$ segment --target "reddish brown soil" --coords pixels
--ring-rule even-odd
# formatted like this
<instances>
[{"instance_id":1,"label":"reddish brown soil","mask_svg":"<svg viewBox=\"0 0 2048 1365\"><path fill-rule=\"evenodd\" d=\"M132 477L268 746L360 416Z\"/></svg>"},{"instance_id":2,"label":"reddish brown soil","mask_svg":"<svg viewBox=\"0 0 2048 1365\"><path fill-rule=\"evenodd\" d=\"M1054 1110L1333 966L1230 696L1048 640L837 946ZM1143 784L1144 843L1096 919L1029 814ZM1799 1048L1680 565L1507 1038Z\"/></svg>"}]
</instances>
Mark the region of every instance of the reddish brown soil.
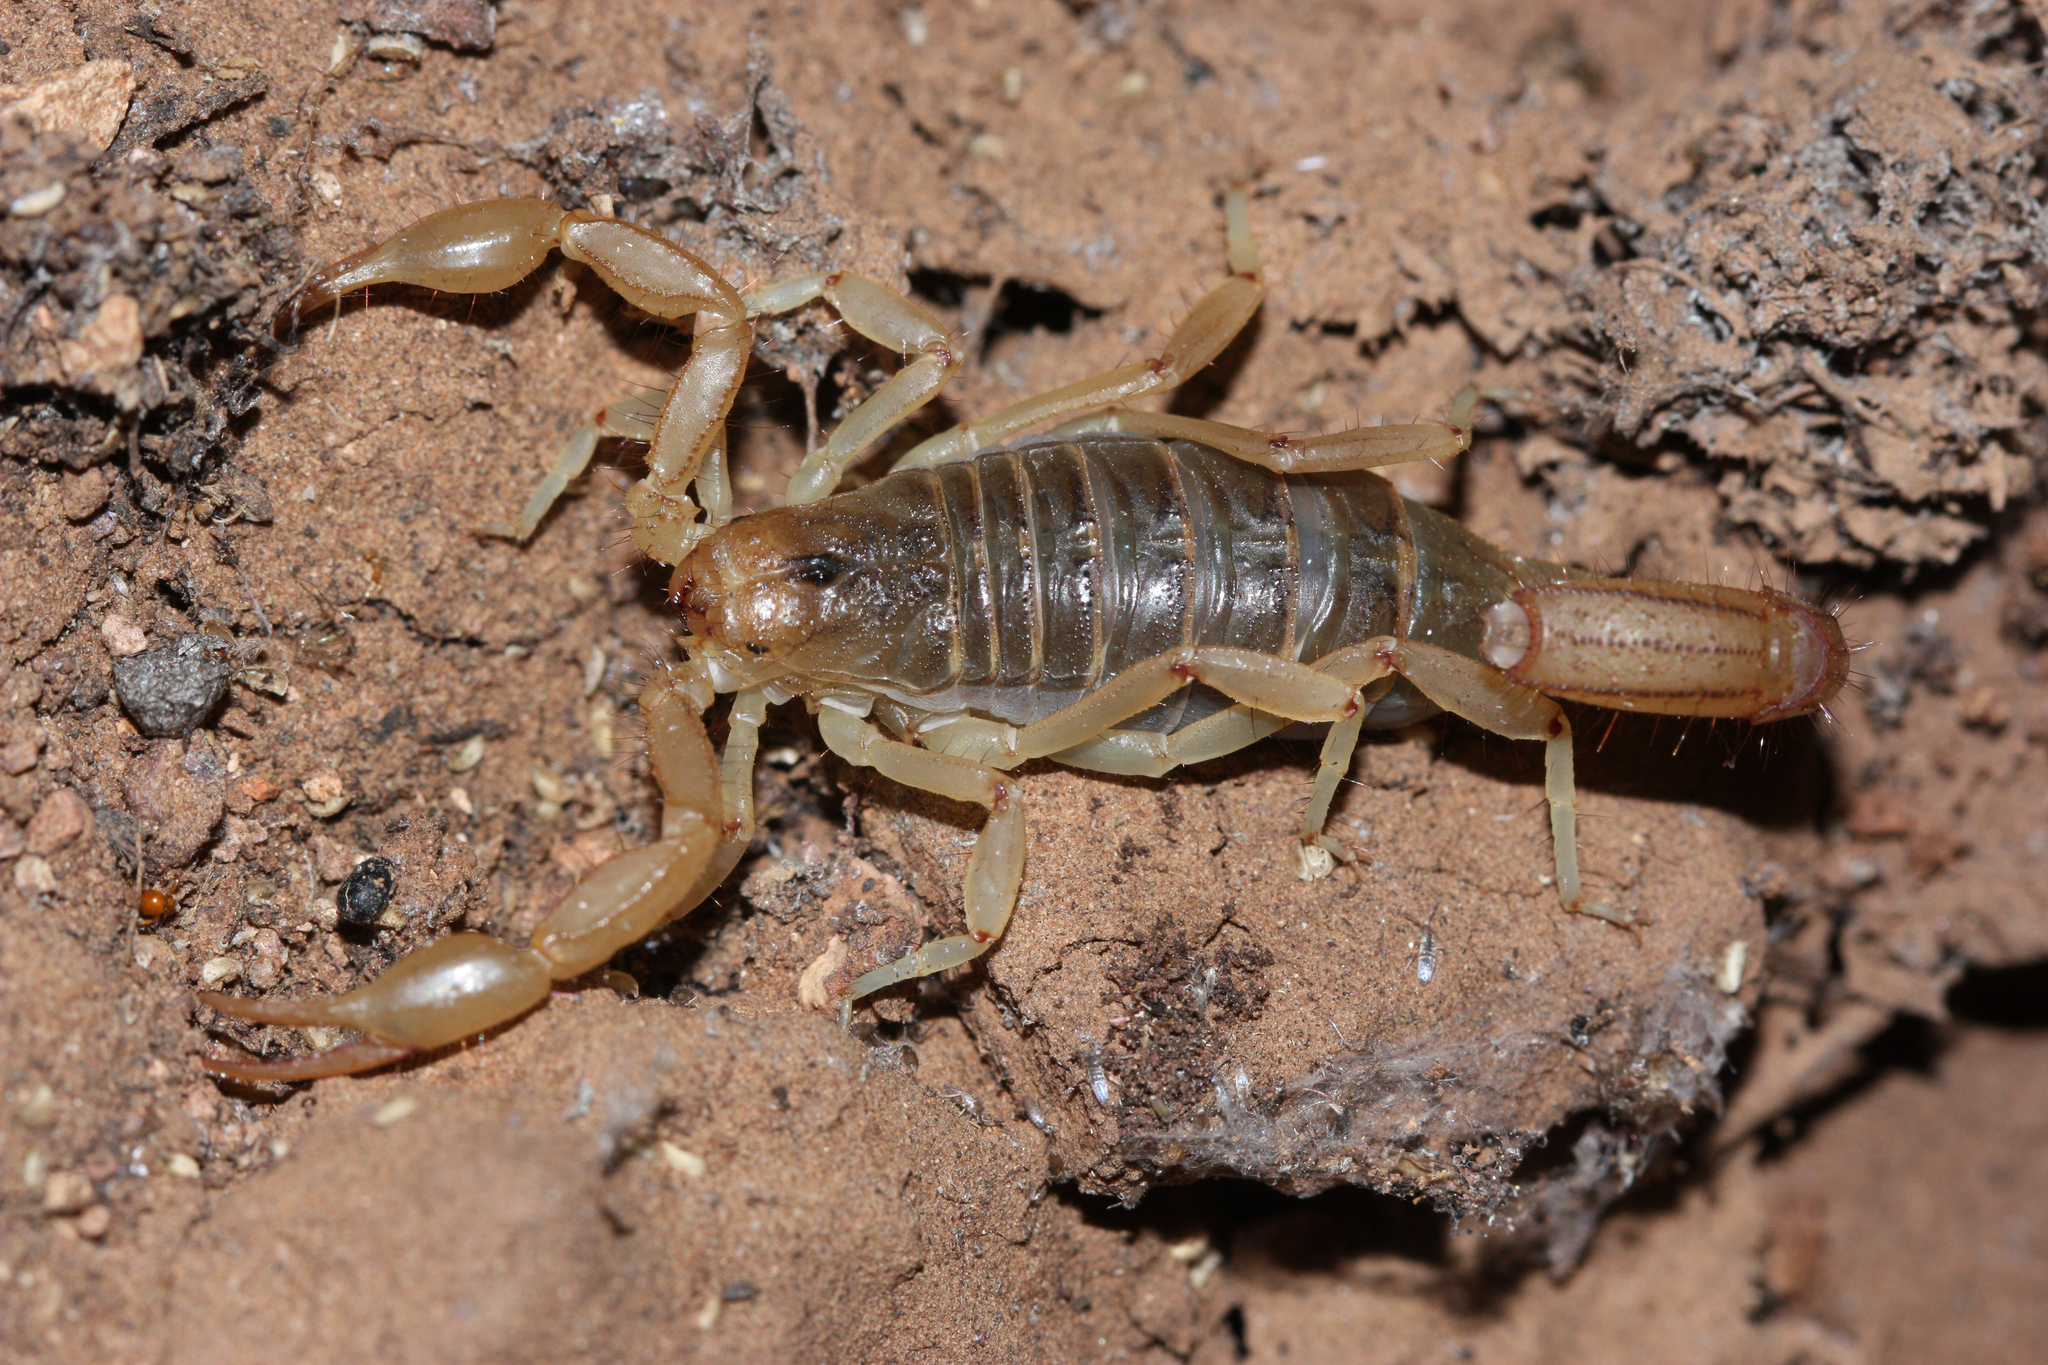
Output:
<instances>
[{"instance_id":1,"label":"reddish brown soil","mask_svg":"<svg viewBox=\"0 0 2048 1365\"><path fill-rule=\"evenodd\" d=\"M1200 4L633 5L406 3L4 3L0 8L0 1276L0 1359L67 1361L1063 1360L2004 1361L2048 1355L2046 1014L2048 519L2042 512L2042 30L2029 7ZM699 913L478 1044L364 1077L269 1089L209 1080L202 1052L305 1045L198 1009L195 988L287 996L344 990L457 923L523 938L588 867L656 829L633 698L676 647L659 576L621 543L630 450L608 460L523 548L469 532L513 512L580 414L674 373L681 344L559 266L488 300L379 294L273 344L267 320L308 269L455 201L516 193L612 204L748 283L833 266L909 289L974 340L940 422L1142 355L1222 268L1220 193L1246 182L1270 284L1262 316L1172 410L1297 432L1436 413L1467 382L1501 392L1471 457L1395 477L1513 551L1638 574L1786 583L1842 601L1863 676L1830 725L1750 730L1577 717L1590 882L1645 921L1637 935L1556 912L1536 752L1445 722L1367 742L1332 824L1360 861L1305 885L1286 856L1313 749L1275 742L1159 784L1027 769L1030 858L1016 923L985 963L839 1019L799 1000L799 980L834 944L877 958L954 923L972 815L825 757L798 706L770 722L756 853ZM742 504L770 505L804 449L807 394L827 425L891 366L816 312L766 326L734 436ZM221 708L188 736L148 737L113 695L113 662L207 627L237 668ZM371 853L395 869L382 924L338 923L346 878ZM136 917L136 863L178 906L159 924Z\"/></svg>"}]
</instances>

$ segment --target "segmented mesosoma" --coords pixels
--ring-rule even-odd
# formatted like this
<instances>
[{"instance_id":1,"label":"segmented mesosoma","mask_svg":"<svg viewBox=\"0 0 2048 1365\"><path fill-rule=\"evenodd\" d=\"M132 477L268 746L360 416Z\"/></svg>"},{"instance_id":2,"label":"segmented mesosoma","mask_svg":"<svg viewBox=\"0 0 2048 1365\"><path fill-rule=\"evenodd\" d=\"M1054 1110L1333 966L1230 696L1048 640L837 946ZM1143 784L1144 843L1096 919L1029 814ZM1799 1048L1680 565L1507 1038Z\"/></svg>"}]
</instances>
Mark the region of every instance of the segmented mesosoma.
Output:
<instances>
[{"instance_id":1,"label":"segmented mesosoma","mask_svg":"<svg viewBox=\"0 0 2048 1365\"><path fill-rule=\"evenodd\" d=\"M695 255L645 229L538 200L495 200L442 211L318 272L279 316L284 324L379 282L477 294L510 286L557 248L655 318L696 318L692 354L662 404L628 399L604 409L572 439L517 523L483 530L525 539L606 434L648 441L650 471L626 496L636 544L675 570L671 592L687 626L686 655L642 691L652 767L665 799L661 838L601 864L518 949L486 934L456 933L410 955L368 985L332 999L268 1000L201 994L208 1006L246 1021L360 1029L362 1039L307 1058L208 1057L221 1075L280 1081L343 1074L462 1040L533 1008L549 991L702 902L734 868L753 835L752 765L767 704L803 698L835 754L903 783L987 808L964 879L964 927L854 979L846 1000L973 960L1003 934L1025 873L1024 801L1009 770L1036 757L1109 773L1153 775L1230 752L1296 722L1329 726L1299 836L1297 871L1321 876L1344 852L1322 827L1360 732L1446 710L1507 738L1544 741L1556 884L1564 909L1627 921L1587 898L1578 873L1571 730L1557 700L1668 714L1770 720L1822 709L1845 682L1848 652L1833 616L1776 591L1599 577L1502 552L1435 510L1402 498L1371 467L1459 453L1470 443L1465 422L1373 427L1304 439L1115 406L1177 384L1213 359L1258 308L1264 289L1243 195L1226 195L1230 274L1198 302L1158 355L1033 398L923 442L874 484L833 496L844 471L958 370L958 351L934 318L909 299L849 273L815 274L742 295ZM746 371L752 319L821 302L905 363L803 462L782 507L735 519L726 482L724 421ZM701 720L719 693L734 693L722 755ZM1036 439L1006 440L1073 413L1092 413Z\"/></svg>"}]
</instances>

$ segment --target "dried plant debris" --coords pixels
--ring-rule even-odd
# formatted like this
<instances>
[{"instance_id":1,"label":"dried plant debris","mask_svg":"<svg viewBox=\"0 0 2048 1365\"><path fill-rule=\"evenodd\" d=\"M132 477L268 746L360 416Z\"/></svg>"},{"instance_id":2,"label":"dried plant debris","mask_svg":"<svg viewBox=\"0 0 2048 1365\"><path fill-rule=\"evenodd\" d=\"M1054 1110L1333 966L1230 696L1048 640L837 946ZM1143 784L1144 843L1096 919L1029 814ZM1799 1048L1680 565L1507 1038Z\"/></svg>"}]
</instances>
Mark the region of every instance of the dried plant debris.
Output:
<instances>
[{"instance_id":1,"label":"dried plant debris","mask_svg":"<svg viewBox=\"0 0 2048 1365\"><path fill-rule=\"evenodd\" d=\"M344 0L339 16L344 22L361 26L367 33L410 35L466 52L486 52L493 46L496 30L496 12L489 0Z\"/></svg>"},{"instance_id":2,"label":"dried plant debris","mask_svg":"<svg viewBox=\"0 0 2048 1365\"><path fill-rule=\"evenodd\" d=\"M1566 281L1575 321L1544 366L1570 417L1641 447L1678 442L1724 464L1719 489L1733 521L1754 528L1782 555L1811 562L1950 564L2035 477L2048 380L2034 325L2047 264L2039 231L2041 86L2032 73L2041 31L2019 6L1984 6L1957 13L1950 28L1930 10L1896 22L1817 9L1769 36L1683 111L1615 131L1591 175L1538 220L1579 237L1584 264Z\"/></svg>"},{"instance_id":3,"label":"dried plant debris","mask_svg":"<svg viewBox=\"0 0 2048 1365\"><path fill-rule=\"evenodd\" d=\"M689 123L679 126L663 93L651 88L628 100L605 98L558 112L546 133L505 150L546 178L561 201L576 207L596 205L683 242L737 278L849 266L848 223L825 201L822 155L774 79L766 46L757 37L751 48L740 105L727 114L714 114L715 102L686 85L683 102L692 112ZM817 315L766 320L757 329L756 350L765 365L815 376L844 345L844 334ZM671 66L688 59L671 52Z\"/></svg>"},{"instance_id":4,"label":"dried plant debris","mask_svg":"<svg viewBox=\"0 0 2048 1365\"><path fill-rule=\"evenodd\" d=\"M0 119L0 202L33 201L40 211L0 217L0 387L10 406L0 425L0 454L82 470L120 455L142 454L174 474L188 475L203 467L231 427L256 402L255 377L264 353L255 324L266 275L297 259L291 233L245 179L241 148L191 139L169 154L140 151L93 160L91 145L66 132L39 132L21 119Z\"/></svg>"}]
</instances>

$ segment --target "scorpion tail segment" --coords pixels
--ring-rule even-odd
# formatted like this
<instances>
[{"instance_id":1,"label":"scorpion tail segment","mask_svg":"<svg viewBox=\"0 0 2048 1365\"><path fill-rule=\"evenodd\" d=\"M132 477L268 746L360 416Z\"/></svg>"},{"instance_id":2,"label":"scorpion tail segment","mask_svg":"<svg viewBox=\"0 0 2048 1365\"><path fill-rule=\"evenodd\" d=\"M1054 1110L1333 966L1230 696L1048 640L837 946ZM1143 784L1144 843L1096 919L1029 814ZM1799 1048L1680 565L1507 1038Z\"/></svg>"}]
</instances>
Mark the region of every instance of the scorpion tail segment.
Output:
<instances>
[{"instance_id":1,"label":"scorpion tail segment","mask_svg":"<svg viewBox=\"0 0 2048 1365\"><path fill-rule=\"evenodd\" d=\"M314 1075L343 1074L387 1063L409 1053L440 1047L514 1019L545 999L554 977L550 962L535 951L515 949L488 935L458 932L407 956L370 984L333 998L289 1001L251 1000L207 992L198 995L199 1002L231 1017L257 1023L357 1029L368 1041L285 1065L326 1068L288 1077L272 1069L261 1070L260 1079L302 1079ZM206 1066L220 1074L258 1078L249 1068L260 1064L207 1059Z\"/></svg>"},{"instance_id":2,"label":"scorpion tail segment","mask_svg":"<svg viewBox=\"0 0 2048 1365\"><path fill-rule=\"evenodd\" d=\"M302 319L353 291L381 283L405 283L453 293L487 293L506 288L536 269L556 244L567 211L548 201L536 199L498 199L456 206L424 217L381 243L323 266L282 306L273 321L273 333L282 336L296 331Z\"/></svg>"},{"instance_id":3,"label":"scorpion tail segment","mask_svg":"<svg viewBox=\"0 0 2048 1365\"><path fill-rule=\"evenodd\" d=\"M1587 579L1523 588L1489 610L1481 652L1510 678L1547 695L1617 709L1676 715L1768 721L1815 711L1832 699L1846 681L1850 651L1833 615L1780 592L1657 580Z\"/></svg>"}]
</instances>

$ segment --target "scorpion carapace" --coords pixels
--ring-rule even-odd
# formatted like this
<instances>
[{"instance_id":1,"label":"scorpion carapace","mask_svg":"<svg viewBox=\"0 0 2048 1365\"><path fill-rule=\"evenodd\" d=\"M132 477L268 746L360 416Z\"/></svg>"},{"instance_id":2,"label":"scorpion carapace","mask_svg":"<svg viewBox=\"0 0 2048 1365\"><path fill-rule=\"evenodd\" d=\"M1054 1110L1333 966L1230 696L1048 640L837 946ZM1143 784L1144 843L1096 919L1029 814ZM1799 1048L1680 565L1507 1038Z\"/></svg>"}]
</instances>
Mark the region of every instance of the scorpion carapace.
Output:
<instances>
[{"instance_id":1,"label":"scorpion carapace","mask_svg":"<svg viewBox=\"0 0 2048 1365\"><path fill-rule=\"evenodd\" d=\"M1296 849L1297 872L1322 876L1346 853L1322 827L1361 730L1448 710L1500 736L1543 741L1557 889L1565 909L1629 922L1586 896L1578 870L1571 728L1556 699L1682 715L1774 719L1822 709L1844 683L1848 651L1834 617L1774 591L1598 577L1505 553L1436 511L1401 498L1371 467L1459 453L1470 443L1464 422L1363 428L1307 439L1113 406L1175 385L1213 359L1258 308L1264 287L1242 193L1227 195L1229 275L1200 299L1157 355L1020 403L921 443L869 487L830 497L846 467L940 389L960 364L954 343L919 305L843 272L808 276L742 296L692 253L646 230L536 200L495 200L442 211L319 273L280 314L287 324L355 289L392 281L470 293L506 287L558 248L657 318L697 317L692 354L658 412L640 399L611 404L574 435L517 523L485 530L524 539L606 434L648 439L649 470L626 498L641 549L676 568L671 592L687 627L686 658L647 684L640 701L664 806L661 837L593 870L519 949L484 934L455 933L407 957L370 984L331 1000L267 1001L202 994L204 1004L247 1021L360 1029L363 1040L310 1058L207 1058L216 1074L279 1081L345 1073L465 1039L534 1007L549 991L702 902L734 868L753 836L752 770L767 704L801 697L841 759L990 812L967 863L963 928L857 977L847 1000L974 959L1005 931L1025 869L1024 801L1009 770L1036 757L1112 773L1158 776L1303 722L1329 726ZM753 318L821 302L906 363L803 461L783 507L734 519L725 478L724 419L746 368ZM719 693L734 693L722 753L701 720ZM1092 412L1036 439L1004 444L1029 428Z\"/></svg>"}]
</instances>

